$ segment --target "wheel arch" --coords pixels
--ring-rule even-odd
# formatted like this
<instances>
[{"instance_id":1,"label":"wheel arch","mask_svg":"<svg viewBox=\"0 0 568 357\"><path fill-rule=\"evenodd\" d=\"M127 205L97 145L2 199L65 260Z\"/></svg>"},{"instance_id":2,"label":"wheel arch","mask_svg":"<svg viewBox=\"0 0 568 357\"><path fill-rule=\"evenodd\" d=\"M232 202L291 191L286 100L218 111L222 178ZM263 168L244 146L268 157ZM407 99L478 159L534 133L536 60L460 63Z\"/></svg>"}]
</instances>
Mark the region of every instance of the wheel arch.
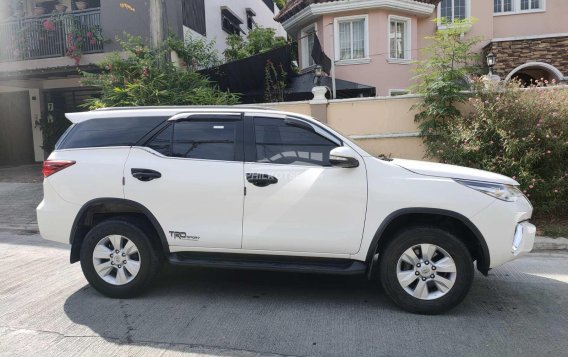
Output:
<instances>
[{"instance_id":1,"label":"wheel arch","mask_svg":"<svg viewBox=\"0 0 568 357\"><path fill-rule=\"evenodd\" d=\"M137 202L125 199L117 198L98 198L87 202L81 208L76 216L72 226L69 241L71 245L70 262L74 263L80 260L80 251L83 239L87 233L96 223L107 218L114 217L133 217L139 225L141 229L147 229L152 230L159 239L152 241L156 248L161 249L165 254L169 254L169 246L163 230L160 224L153 214L143 205Z\"/></svg>"},{"instance_id":2,"label":"wheel arch","mask_svg":"<svg viewBox=\"0 0 568 357\"><path fill-rule=\"evenodd\" d=\"M479 230L468 218L461 214L453 211L440 209L416 207L418 208L406 208L398 210L392 213L385 218L377 230L374 236L367 254L366 260L369 264L374 263L374 257L378 253L387 245L398 230L404 227L414 224L426 223L432 225L437 225L442 228L454 231L458 229L461 234L457 237L464 242L477 262L477 269L486 276L488 274L490 263L490 253L485 239Z\"/></svg>"}]
</instances>

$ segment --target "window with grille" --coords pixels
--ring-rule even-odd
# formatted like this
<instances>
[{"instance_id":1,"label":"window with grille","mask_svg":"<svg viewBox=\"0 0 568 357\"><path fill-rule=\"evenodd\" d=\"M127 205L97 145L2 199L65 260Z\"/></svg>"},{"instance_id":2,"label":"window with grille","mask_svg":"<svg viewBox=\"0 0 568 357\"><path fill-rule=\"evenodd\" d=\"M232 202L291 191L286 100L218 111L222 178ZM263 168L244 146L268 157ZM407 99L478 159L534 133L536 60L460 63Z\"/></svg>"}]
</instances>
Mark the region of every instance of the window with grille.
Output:
<instances>
[{"instance_id":1,"label":"window with grille","mask_svg":"<svg viewBox=\"0 0 568 357\"><path fill-rule=\"evenodd\" d=\"M439 17L443 19L448 23L452 23L458 20L463 20L469 16L469 12L470 0L442 0L439 5Z\"/></svg>"},{"instance_id":2,"label":"window with grille","mask_svg":"<svg viewBox=\"0 0 568 357\"><path fill-rule=\"evenodd\" d=\"M410 50L410 20L404 18L390 17L389 24L389 59L411 59Z\"/></svg>"}]
</instances>

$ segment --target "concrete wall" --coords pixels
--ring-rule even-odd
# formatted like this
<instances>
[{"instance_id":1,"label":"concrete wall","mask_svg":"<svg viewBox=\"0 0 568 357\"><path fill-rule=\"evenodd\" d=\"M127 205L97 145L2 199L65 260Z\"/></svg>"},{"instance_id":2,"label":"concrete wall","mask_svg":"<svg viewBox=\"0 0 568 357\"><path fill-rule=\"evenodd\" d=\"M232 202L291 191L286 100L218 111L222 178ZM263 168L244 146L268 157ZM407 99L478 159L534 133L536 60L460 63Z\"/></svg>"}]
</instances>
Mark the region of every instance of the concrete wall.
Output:
<instances>
[{"instance_id":1,"label":"concrete wall","mask_svg":"<svg viewBox=\"0 0 568 357\"><path fill-rule=\"evenodd\" d=\"M149 2L146 0L131 0L127 2L130 6L130 8L120 6L120 2L115 1L101 0L101 25L104 38L111 41L104 45L105 52L120 50L120 46L115 40L116 36L122 37L125 32L135 36L140 36L146 39L150 38L149 21Z\"/></svg>"},{"instance_id":2,"label":"concrete wall","mask_svg":"<svg viewBox=\"0 0 568 357\"><path fill-rule=\"evenodd\" d=\"M318 118L335 130L352 139L360 146L374 156L382 154L394 157L420 160L424 159L425 153L422 139L418 137L418 127L414 121L415 111L410 108L420 101L420 97L414 96L401 96L399 97L384 97L338 100L331 100L326 105L327 113L324 119ZM265 105L281 110L314 116L314 109L318 106L307 102L271 103Z\"/></svg>"},{"instance_id":3,"label":"concrete wall","mask_svg":"<svg viewBox=\"0 0 568 357\"><path fill-rule=\"evenodd\" d=\"M568 13L568 1L564 0L540 0L545 2L545 10L541 12L537 12L514 14L501 15L493 17L493 38L503 38L524 36L547 35L545 34L568 33L568 23L567 19Z\"/></svg>"}]
</instances>

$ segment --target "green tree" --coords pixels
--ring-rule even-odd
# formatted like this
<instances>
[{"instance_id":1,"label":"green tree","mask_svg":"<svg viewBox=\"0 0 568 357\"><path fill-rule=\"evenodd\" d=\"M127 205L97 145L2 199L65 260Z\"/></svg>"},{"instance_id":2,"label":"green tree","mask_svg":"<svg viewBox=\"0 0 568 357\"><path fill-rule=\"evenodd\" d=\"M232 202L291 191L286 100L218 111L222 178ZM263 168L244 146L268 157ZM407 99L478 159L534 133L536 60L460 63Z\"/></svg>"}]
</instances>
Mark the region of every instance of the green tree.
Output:
<instances>
[{"instance_id":1,"label":"green tree","mask_svg":"<svg viewBox=\"0 0 568 357\"><path fill-rule=\"evenodd\" d=\"M274 2L280 10L281 9L286 5L286 0L274 0Z\"/></svg>"},{"instance_id":2,"label":"green tree","mask_svg":"<svg viewBox=\"0 0 568 357\"><path fill-rule=\"evenodd\" d=\"M432 43L423 50L425 59L417 63L415 80L419 83L412 89L423 96L423 101L414 107L420 111L416 116L423 137L426 144L428 157L436 157L437 152L441 149L440 144L443 140L438 137L444 133L449 121L460 120L461 114L455 105L467 101L469 85L466 79L479 70L479 55L471 49L479 42L481 38L465 36L474 21L470 19L464 19L448 24L433 35L426 38Z\"/></svg>"},{"instance_id":3,"label":"green tree","mask_svg":"<svg viewBox=\"0 0 568 357\"><path fill-rule=\"evenodd\" d=\"M98 66L102 72L96 74L83 72L82 84L101 88L101 98L92 98L87 101L85 106L91 109L120 106L181 105L222 105L238 103L238 95L220 91L204 76L196 72L192 66L186 68L175 66L171 61L167 60L167 55L172 49L167 40L159 49L151 49L141 38L132 36L126 34L126 41L118 40L122 47L123 53L114 53L107 56ZM186 48L190 49L195 45L190 42Z\"/></svg>"},{"instance_id":4,"label":"green tree","mask_svg":"<svg viewBox=\"0 0 568 357\"><path fill-rule=\"evenodd\" d=\"M287 42L285 38L276 36L276 31L272 28L265 28L258 26L249 31L246 39L237 34L229 35L226 40L227 48L224 52L225 58L227 62L233 61L245 58L279 47L284 46Z\"/></svg>"}]
</instances>

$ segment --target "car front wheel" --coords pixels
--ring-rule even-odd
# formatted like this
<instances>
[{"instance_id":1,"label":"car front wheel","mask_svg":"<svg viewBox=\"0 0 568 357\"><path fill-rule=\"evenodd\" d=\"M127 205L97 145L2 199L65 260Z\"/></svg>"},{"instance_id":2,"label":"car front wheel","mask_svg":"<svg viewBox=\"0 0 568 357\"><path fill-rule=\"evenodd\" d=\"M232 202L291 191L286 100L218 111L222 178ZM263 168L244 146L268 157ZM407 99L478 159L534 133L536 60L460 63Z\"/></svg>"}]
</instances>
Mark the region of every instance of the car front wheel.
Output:
<instances>
[{"instance_id":1,"label":"car front wheel","mask_svg":"<svg viewBox=\"0 0 568 357\"><path fill-rule=\"evenodd\" d=\"M405 310L415 313L426 314L438 314L453 308L465 298L473 280L474 273L472 257L466 246L453 233L434 227L413 227L398 233L380 256L380 280L385 291L394 302Z\"/></svg>"}]
</instances>

